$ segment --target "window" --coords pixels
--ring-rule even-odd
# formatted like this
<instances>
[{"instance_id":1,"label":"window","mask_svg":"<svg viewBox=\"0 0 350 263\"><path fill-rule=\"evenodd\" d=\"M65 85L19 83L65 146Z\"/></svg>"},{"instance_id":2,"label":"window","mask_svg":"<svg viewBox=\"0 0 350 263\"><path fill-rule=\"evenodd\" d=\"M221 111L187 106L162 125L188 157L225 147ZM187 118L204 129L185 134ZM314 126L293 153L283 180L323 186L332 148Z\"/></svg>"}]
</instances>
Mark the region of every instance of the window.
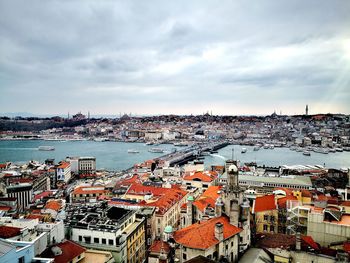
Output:
<instances>
[{"instance_id":1,"label":"window","mask_svg":"<svg viewBox=\"0 0 350 263\"><path fill-rule=\"evenodd\" d=\"M18 263L25 263L25 259L23 255L22 258L21 256L18 260Z\"/></svg>"},{"instance_id":2,"label":"window","mask_svg":"<svg viewBox=\"0 0 350 263\"><path fill-rule=\"evenodd\" d=\"M270 231L273 232L274 230L274 226L272 224L270 227Z\"/></svg>"},{"instance_id":3,"label":"window","mask_svg":"<svg viewBox=\"0 0 350 263\"><path fill-rule=\"evenodd\" d=\"M81 243L82 239L82 237L83 236L79 235L78 239Z\"/></svg>"},{"instance_id":4,"label":"window","mask_svg":"<svg viewBox=\"0 0 350 263\"><path fill-rule=\"evenodd\" d=\"M109 245L114 245L113 239L109 239Z\"/></svg>"},{"instance_id":5,"label":"window","mask_svg":"<svg viewBox=\"0 0 350 263\"><path fill-rule=\"evenodd\" d=\"M268 219L268 215L264 215L264 221L267 221Z\"/></svg>"},{"instance_id":6,"label":"window","mask_svg":"<svg viewBox=\"0 0 350 263\"><path fill-rule=\"evenodd\" d=\"M184 252L183 254L183 260L186 260L187 258L187 256Z\"/></svg>"},{"instance_id":7,"label":"window","mask_svg":"<svg viewBox=\"0 0 350 263\"><path fill-rule=\"evenodd\" d=\"M99 238L94 238L94 243L99 243Z\"/></svg>"},{"instance_id":8,"label":"window","mask_svg":"<svg viewBox=\"0 0 350 263\"><path fill-rule=\"evenodd\" d=\"M106 239L104 238L102 238L101 242L103 243L101 244L106 244Z\"/></svg>"},{"instance_id":9,"label":"window","mask_svg":"<svg viewBox=\"0 0 350 263\"><path fill-rule=\"evenodd\" d=\"M264 231L268 231L268 226L267 225L263 225L263 229Z\"/></svg>"}]
</instances>

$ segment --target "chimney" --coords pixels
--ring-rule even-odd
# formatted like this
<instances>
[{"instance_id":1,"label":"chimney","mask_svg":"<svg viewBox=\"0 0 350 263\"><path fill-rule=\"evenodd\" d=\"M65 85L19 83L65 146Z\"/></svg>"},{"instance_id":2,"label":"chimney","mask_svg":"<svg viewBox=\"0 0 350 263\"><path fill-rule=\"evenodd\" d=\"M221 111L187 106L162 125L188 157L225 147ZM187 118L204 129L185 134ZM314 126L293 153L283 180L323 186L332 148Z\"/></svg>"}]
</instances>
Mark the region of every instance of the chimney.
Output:
<instances>
[{"instance_id":1,"label":"chimney","mask_svg":"<svg viewBox=\"0 0 350 263\"><path fill-rule=\"evenodd\" d=\"M300 251L301 249L301 234L298 230L298 232L296 232L296 251Z\"/></svg>"},{"instance_id":2,"label":"chimney","mask_svg":"<svg viewBox=\"0 0 350 263\"><path fill-rule=\"evenodd\" d=\"M215 204L215 216L217 217L221 217L222 215L222 210L223 202L220 196L216 201Z\"/></svg>"},{"instance_id":3,"label":"chimney","mask_svg":"<svg viewBox=\"0 0 350 263\"><path fill-rule=\"evenodd\" d=\"M215 238L219 240L220 241L222 241L224 239L223 232L223 224L219 222L218 221L215 225Z\"/></svg>"}]
</instances>

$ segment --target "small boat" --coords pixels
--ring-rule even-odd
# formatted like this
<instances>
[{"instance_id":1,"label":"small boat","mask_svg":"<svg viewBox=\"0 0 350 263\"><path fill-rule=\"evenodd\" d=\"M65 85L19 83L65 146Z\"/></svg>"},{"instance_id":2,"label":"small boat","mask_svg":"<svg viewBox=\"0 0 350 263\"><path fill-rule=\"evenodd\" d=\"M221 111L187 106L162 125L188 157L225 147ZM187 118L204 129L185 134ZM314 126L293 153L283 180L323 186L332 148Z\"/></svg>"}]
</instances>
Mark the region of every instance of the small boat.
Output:
<instances>
[{"instance_id":1,"label":"small boat","mask_svg":"<svg viewBox=\"0 0 350 263\"><path fill-rule=\"evenodd\" d=\"M262 146L257 145L255 146L254 146L253 150L255 151L259 151L261 147Z\"/></svg>"},{"instance_id":2,"label":"small boat","mask_svg":"<svg viewBox=\"0 0 350 263\"><path fill-rule=\"evenodd\" d=\"M247 151L247 149L246 148L242 148L241 153L246 153Z\"/></svg>"},{"instance_id":3,"label":"small boat","mask_svg":"<svg viewBox=\"0 0 350 263\"><path fill-rule=\"evenodd\" d=\"M163 149L159 148L150 148L152 149L148 150L149 152L156 153L162 153L165 151Z\"/></svg>"},{"instance_id":4,"label":"small boat","mask_svg":"<svg viewBox=\"0 0 350 263\"><path fill-rule=\"evenodd\" d=\"M40 146L39 145L38 150L43 151L51 151L55 150L55 147L51 146Z\"/></svg>"},{"instance_id":5,"label":"small boat","mask_svg":"<svg viewBox=\"0 0 350 263\"><path fill-rule=\"evenodd\" d=\"M311 153L309 151L305 151L304 150L303 155L307 156L311 156Z\"/></svg>"},{"instance_id":6,"label":"small boat","mask_svg":"<svg viewBox=\"0 0 350 263\"><path fill-rule=\"evenodd\" d=\"M153 145L155 143L151 142L148 142L144 145Z\"/></svg>"},{"instance_id":7,"label":"small boat","mask_svg":"<svg viewBox=\"0 0 350 263\"><path fill-rule=\"evenodd\" d=\"M139 153L139 151L138 150L130 149L129 148L128 153Z\"/></svg>"},{"instance_id":8,"label":"small boat","mask_svg":"<svg viewBox=\"0 0 350 263\"><path fill-rule=\"evenodd\" d=\"M270 146L267 144L266 144L262 147L265 149L269 149Z\"/></svg>"},{"instance_id":9,"label":"small boat","mask_svg":"<svg viewBox=\"0 0 350 263\"><path fill-rule=\"evenodd\" d=\"M274 145L272 143L269 147L270 149L274 149Z\"/></svg>"},{"instance_id":10,"label":"small boat","mask_svg":"<svg viewBox=\"0 0 350 263\"><path fill-rule=\"evenodd\" d=\"M329 151L331 153L335 153L336 151L336 149L332 148L330 148Z\"/></svg>"},{"instance_id":11,"label":"small boat","mask_svg":"<svg viewBox=\"0 0 350 263\"><path fill-rule=\"evenodd\" d=\"M338 152L343 152L343 148L336 148L334 149Z\"/></svg>"}]
</instances>

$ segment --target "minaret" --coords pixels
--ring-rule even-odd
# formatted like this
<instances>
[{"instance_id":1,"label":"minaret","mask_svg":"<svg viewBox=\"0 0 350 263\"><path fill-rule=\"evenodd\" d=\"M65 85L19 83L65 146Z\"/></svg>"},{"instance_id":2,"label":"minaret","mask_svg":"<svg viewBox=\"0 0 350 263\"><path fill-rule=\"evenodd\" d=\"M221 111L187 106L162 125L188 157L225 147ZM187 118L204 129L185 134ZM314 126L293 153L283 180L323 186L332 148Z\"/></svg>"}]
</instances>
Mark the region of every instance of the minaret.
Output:
<instances>
[{"instance_id":1,"label":"minaret","mask_svg":"<svg viewBox=\"0 0 350 263\"><path fill-rule=\"evenodd\" d=\"M306 105L305 111L305 115L308 116L308 105Z\"/></svg>"}]
</instances>

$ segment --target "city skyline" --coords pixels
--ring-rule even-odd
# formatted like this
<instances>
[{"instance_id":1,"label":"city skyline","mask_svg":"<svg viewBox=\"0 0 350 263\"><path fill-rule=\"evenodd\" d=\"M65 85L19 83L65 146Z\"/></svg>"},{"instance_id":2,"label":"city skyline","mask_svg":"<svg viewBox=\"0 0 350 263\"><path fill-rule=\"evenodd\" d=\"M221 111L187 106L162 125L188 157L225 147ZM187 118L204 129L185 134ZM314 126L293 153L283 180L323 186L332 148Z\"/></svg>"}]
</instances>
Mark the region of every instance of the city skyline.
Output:
<instances>
[{"instance_id":1,"label":"city skyline","mask_svg":"<svg viewBox=\"0 0 350 263\"><path fill-rule=\"evenodd\" d=\"M309 104L309 114L324 113L350 113L350 78L348 74L350 62L350 3L343 1L322 2L318 1L299 1L279 3L273 1L251 4L240 1L223 1L220 6L213 2L170 2L154 1L145 3L112 1L108 2L77 1L71 2L50 2L32 1L30 7L20 1L1 1L0 6L0 83L2 94L0 101L0 113L17 112L29 112L35 115L66 115L68 111L72 114L80 111L84 113L115 115L126 112L141 115L178 114L201 114L209 111L216 115L268 115L274 112L291 115L305 113L305 105Z\"/></svg>"}]
</instances>

